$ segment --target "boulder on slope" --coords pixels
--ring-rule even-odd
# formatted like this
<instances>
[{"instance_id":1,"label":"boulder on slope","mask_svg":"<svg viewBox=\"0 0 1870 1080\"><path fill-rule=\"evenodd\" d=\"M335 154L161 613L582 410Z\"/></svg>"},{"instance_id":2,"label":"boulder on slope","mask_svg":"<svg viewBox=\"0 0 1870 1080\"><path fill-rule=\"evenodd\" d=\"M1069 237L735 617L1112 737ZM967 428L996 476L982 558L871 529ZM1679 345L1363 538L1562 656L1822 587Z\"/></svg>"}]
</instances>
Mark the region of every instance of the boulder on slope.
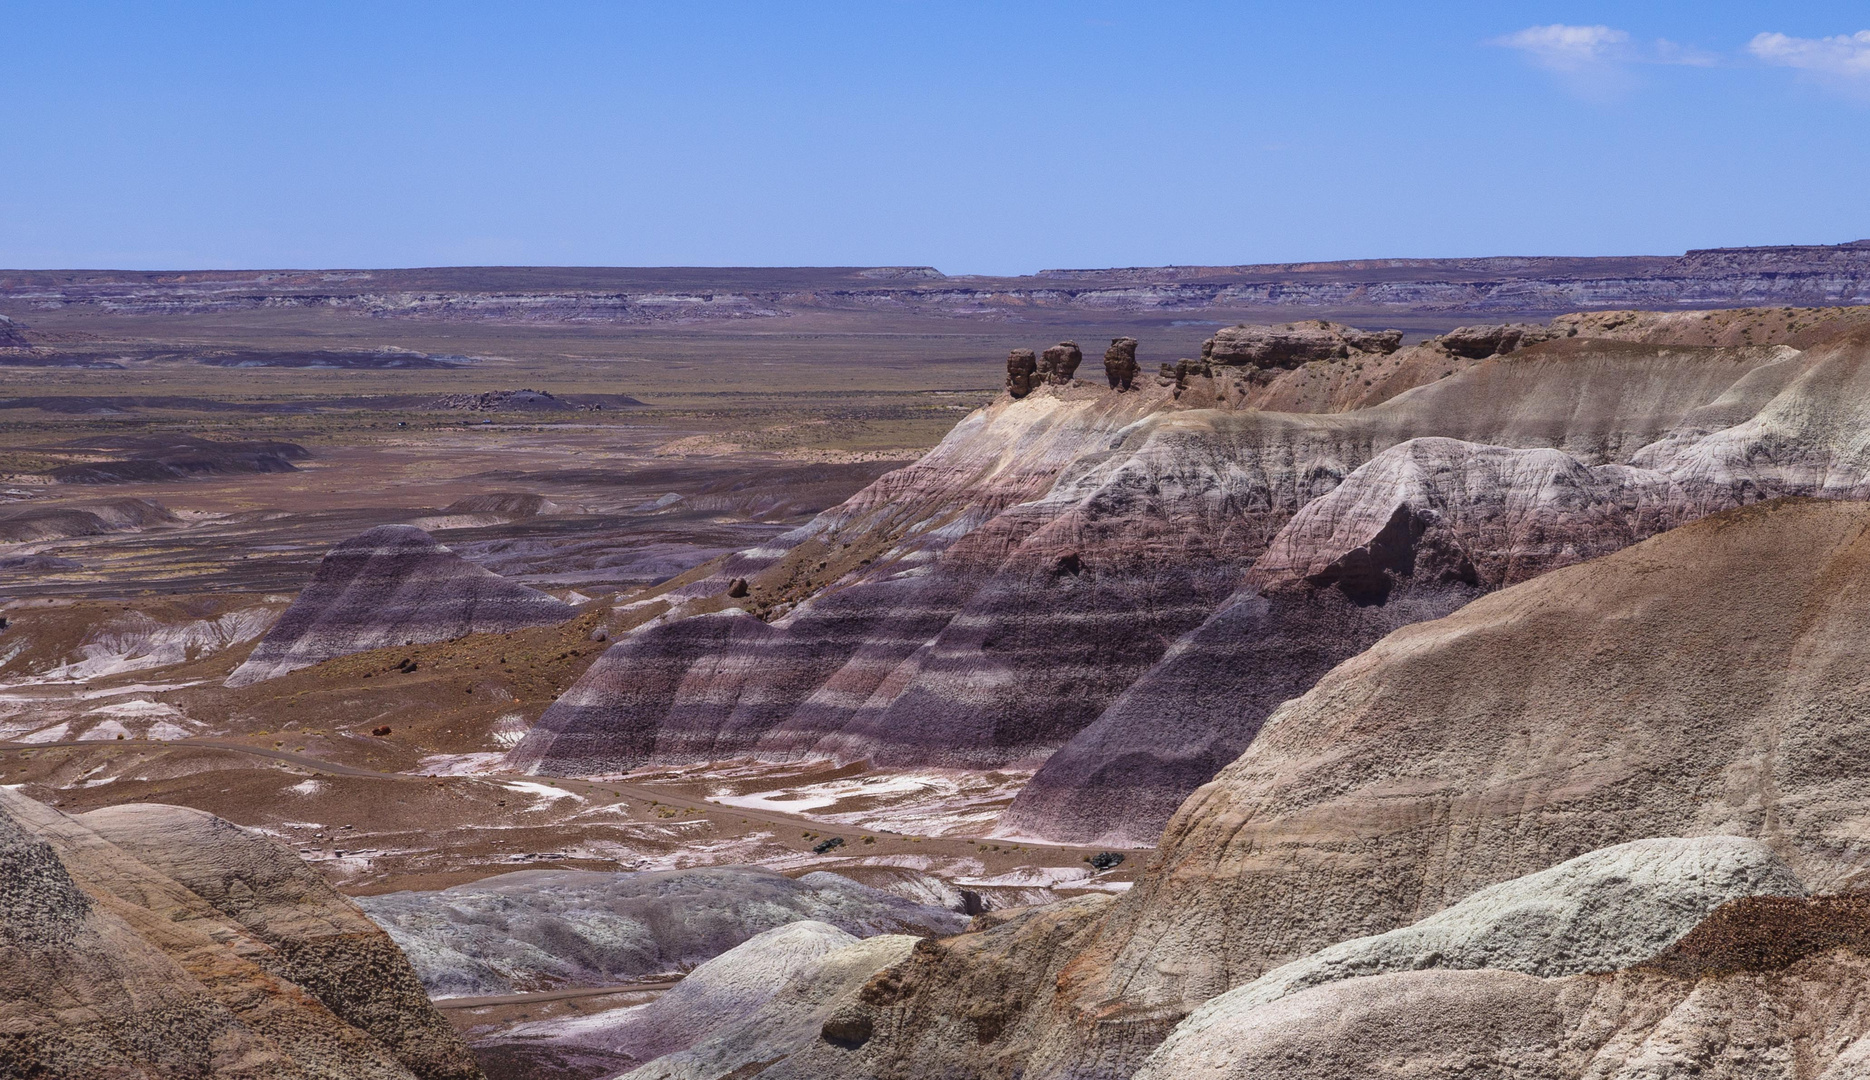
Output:
<instances>
[{"instance_id":1,"label":"boulder on slope","mask_svg":"<svg viewBox=\"0 0 1870 1080\"><path fill-rule=\"evenodd\" d=\"M795 879L752 867L720 867L656 872L520 871L432 892L402 892L359 898L358 903L403 948L432 996L474 996L566 986L618 983L701 964L768 930L802 920L822 921L852 935L954 933L966 925L965 915L915 903L828 872L814 872Z\"/></svg>"},{"instance_id":2,"label":"boulder on slope","mask_svg":"<svg viewBox=\"0 0 1870 1080\"><path fill-rule=\"evenodd\" d=\"M502 1033L498 1040L479 1045L481 1050L510 1048L511 1057L525 1054L612 1062L612 1070L626 1063L643 1063L688 1049L718 1029L742 1022L773 999L795 976L860 940L828 924L804 919L763 932L695 968L677 984L649 1003L579 1016L521 1024Z\"/></svg>"},{"instance_id":3,"label":"boulder on slope","mask_svg":"<svg viewBox=\"0 0 1870 1080\"><path fill-rule=\"evenodd\" d=\"M862 1023L842 1027L834 1018L843 1000L859 992L875 975L907 959L920 939L905 935L881 935L847 945L802 965L769 999L744 1016L718 1024L706 1038L687 1049L655 1059L618 1080L712 1080L767 1063L815 1044L828 1032L849 1041L862 1034Z\"/></svg>"},{"instance_id":4,"label":"boulder on slope","mask_svg":"<svg viewBox=\"0 0 1870 1080\"><path fill-rule=\"evenodd\" d=\"M9 1020L0 1032L0 1073L77 1080L108 1076L170 1078L216 1077L299 1080L341 1075L366 1080L474 1080L482 1075L466 1048L429 1004L403 957L350 904L281 847L213 818L173 807L122 808L108 829L126 848L79 819L0 788L0 1010ZM185 866L186 883L145 862L132 849ZM160 819L145 828L134 819L139 808ZM216 886L238 881L233 893Z\"/></svg>"},{"instance_id":5,"label":"boulder on slope","mask_svg":"<svg viewBox=\"0 0 1870 1080\"><path fill-rule=\"evenodd\" d=\"M326 554L307 585L248 657L226 680L229 687L245 686L343 655L384 647L449 640L474 633L498 632L559 623L576 616L575 609L555 598L506 579L466 561L413 525L384 525L339 544Z\"/></svg>"}]
</instances>

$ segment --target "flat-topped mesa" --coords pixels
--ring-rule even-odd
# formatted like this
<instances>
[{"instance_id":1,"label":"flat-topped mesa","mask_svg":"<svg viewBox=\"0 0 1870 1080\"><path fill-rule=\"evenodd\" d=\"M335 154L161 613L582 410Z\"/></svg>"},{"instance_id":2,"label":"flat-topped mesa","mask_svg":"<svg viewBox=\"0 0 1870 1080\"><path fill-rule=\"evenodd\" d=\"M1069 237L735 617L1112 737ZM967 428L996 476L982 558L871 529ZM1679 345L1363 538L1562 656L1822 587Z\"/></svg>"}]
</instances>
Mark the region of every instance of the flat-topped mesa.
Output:
<instances>
[{"instance_id":1,"label":"flat-topped mesa","mask_svg":"<svg viewBox=\"0 0 1870 1080\"><path fill-rule=\"evenodd\" d=\"M1077 343L1072 341L1063 341L1044 350L1039 359L1038 374L1044 382L1055 385L1067 385L1071 382L1078 367L1082 361L1082 352Z\"/></svg>"},{"instance_id":2,"label":"flat-topped mesa","mask_svg":"<svg viewBox=\"0 0 1870 1080\"><path fill-rule=\"evenodd\" d=\"M1129 337L1114 338L1105 355L1104 364L1110 388L1125 391L1132 389L1134 380L1139 370L1136 358L1137 339Z\"/></svg>"},{"instance_id":3,"label":"flat-topped mesa","mask_svg":"<svg viewBox=\"0 0 1870 1080\"><path fill-rule=\"evenodd\" d=\"M1034 351L1027 348L1015 348L1010 350L1007 362L1007 372L1006 387L1009 394L1016 399L1024 398L1041 383L1037 375L1038 365Z\"/></svg>"},{"instance_id":4,"label":"flat-topped mesa","mask_svg":"<svg viewBox=\"0 0 1870 1080\"><path fill-rule=\"evenodd\" d=\"M1276 325L1242 324L1223 329L1203 344L1202 359L1217 365L1291 369L1312 361L1344 359L1355 353L1386 355L1401 347L1403 332L1399 330L1367 331L1321 319Z\"/></svg>"},{"instance_id":5,"label":"flat-topped mesa","mask_svg":"<svg viewBox=\"0 0 1870 1080\"><path fill-rule=\"evenodd\" d=\"M228 687L245 686L343 655L392 646L450 640L474 633L501 632L562 622L576 615L574 608L550 596L504 578L461 558L421 529L408 525L382 525L337 545L322 560L309 583L247 659L227 680Z\"/></svg>"}]
</instances>

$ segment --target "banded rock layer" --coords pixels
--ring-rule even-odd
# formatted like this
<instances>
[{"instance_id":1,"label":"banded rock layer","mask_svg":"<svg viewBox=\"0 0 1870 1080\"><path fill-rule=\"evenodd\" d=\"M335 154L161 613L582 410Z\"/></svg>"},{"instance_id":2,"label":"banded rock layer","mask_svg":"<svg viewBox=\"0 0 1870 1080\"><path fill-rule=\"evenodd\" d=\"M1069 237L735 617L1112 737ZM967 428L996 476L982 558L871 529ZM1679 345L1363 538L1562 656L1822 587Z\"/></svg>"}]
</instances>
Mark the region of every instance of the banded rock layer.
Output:
<instances>
[{"instance_id":1,"label":"banded rock layer","mask_svg":"<svg viewBox=\"0 0 1870 1080\"><path fill-rule=\"evenodd\" d=\"M1715 514L1610 555L1501 590L1443 618L1399 629L1274 712L1245 753L1181 807L1136 889L1109 904L1042 909L960 936L874 980L855 1004L871 1009L872 1038L855 1052L815 1046L791 1075L889 1077L933 1076L1126 1077L1201 1004L1304 957L1311 968L1390 964L1413 944L1392 932L1416 922L1417 944L1445 958L1486 939L1485 920L1458 913L1421 923L1468 898L1493 907L1503 895L1477 892L1596 851L1652 837L1743 837L1763 843L1790 878L1769 858L1745 891L1851 893L1864 887L1870 784L1861 765L1870 579L1870 505L1791 499ZM1656 934L1654 958L1628 965L1633 947L1604 953L1616 972L1585 975L1520 963L1522 971L1409 971L1338 980L1242 1007L1252 1025L1197 1040L1186 1075L1320 1077L1386 1071L1401 1076L1509 1075L1633 1077L1674 1073L1844 1078L1868 1062L1861 998L1870 927L1860 899L1776 900L1766 895L1717 908L1675 944ZM1481 951L1596 947L1576 928L1544 939L1519 915L1501 927L1521 936ZM1723 889L1703 871L1703 900L1608 924L1613 931L1683 924ZM1483 935L1451 950L1427 939L1463 927Z\"/></svg>"},{"instance_id":2,"label":"banded rock layer","mask_svg":"<svg viewBox=\"0 0 1870 1080\"><path fill-rule=\"evenodd\" d=\"M563 602L469 563L414 526L385 524L339 544L324 557L309 583L226 683L230 687L245 686L347 654L399 645L445 641L474 633L497 632L562 622L575 616L575 610Z\"/></svg>"}]
</instances>

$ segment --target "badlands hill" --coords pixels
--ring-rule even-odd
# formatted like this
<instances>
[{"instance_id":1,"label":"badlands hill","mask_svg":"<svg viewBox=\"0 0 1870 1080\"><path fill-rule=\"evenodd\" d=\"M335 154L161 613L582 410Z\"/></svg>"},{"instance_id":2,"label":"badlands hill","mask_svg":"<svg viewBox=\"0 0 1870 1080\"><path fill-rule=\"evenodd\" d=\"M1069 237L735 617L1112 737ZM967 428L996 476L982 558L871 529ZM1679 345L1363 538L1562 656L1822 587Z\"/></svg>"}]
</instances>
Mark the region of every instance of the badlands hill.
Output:
<instances>
[{"instance_id":1,"label":"badlands hill","mask_svg":"<svg viewBox=\"0 0 1870 1080\"><path fill-rule=\"evenodd\" d=\"M0 1074L75 1080L115 1077L379 1078L383 1080L470 1080L481 1075L469 1052L428 1002L413 972L388 937L285 847L198 811L157 805L122 806L74 817L0 788L0 960L7 974L0 995Z\"/></svg>"},{"instance_id":2,"label":"badlands hill","mask_svg":"<svg viewBox=\"0 0 1870 1080\"><path fill-rule=\"evenodd\" d=\"M1180 800L1247 747L1270 710L1399 626L1450 613L1483 593L1607 553L1713 512L1781 495L1864 498L1870 466L1862 438L1870 352L1849 311L1810 315L1775 310L1673 321L1682 334L1754 336L1758 345L1675 345L1619 338L1656 336L1659 319L1636 315L1530 326L1470 327L1415 346L1325 322L1239 328L1216 335L1204 355L1119 390L1054 376L969 416L932 452L790 534L676 582L661 595L674 609L619 641L546 714L510 757L518 768L561 776L732 758L866 760L881 766L1038 769L1002 822L1003 834L1103 844L1152 844ZM1302 387L1361 385L1357 371L1387 372L1354 401ZM1273 411L1261 404L1271 396L1309 400L1316 412ZM1782 342L1815 331L1820 339L1801 350Z\"/></svg>"},{"instance_id":3,"label":"badlands hill","mask_svg":"<svg viewBox=\"0 0 1870 1080\"><path fill-rule=\"evenodd\" d=\"M1698 1076L1845 1079L1870 1065L1870 906L1862 903L1870 782L1860 766L1870 558L1870 505L1791 499L1720 513L1595 560L1560 569L1476 600L1451 616L1399 629L1274 712L1243 755L1182 805L1136 890L977 918L967 933L925 944L830 1004L816 1041L772 1040L763 1078L1072 1077L1225 1078Z\"/></svg>"},{"instance_id":4,"label":"badlands hill","mask_svg":"<svg viewBox=\"0 0 1870 1080\"><path fill-rule=\"evenodd\" d=\"M413 525L381 525L334 547L322 560L311 580L243 664L227 678L227 686L246 686L339 656L389 646L444 641L475 633L504 631L563 622L575 616L575 609L555 598L506 579L466 561Z\"/></svg>"}]
</instances>

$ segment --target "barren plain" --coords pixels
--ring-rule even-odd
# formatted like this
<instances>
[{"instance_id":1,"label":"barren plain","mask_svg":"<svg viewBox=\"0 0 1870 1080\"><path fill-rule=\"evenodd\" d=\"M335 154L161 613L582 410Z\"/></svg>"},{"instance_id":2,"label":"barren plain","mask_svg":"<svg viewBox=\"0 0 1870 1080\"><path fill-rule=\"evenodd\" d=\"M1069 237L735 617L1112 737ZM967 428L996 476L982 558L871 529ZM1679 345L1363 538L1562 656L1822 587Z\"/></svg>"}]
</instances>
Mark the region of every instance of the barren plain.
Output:
<instances>
[{"instance_id":1,"label":"barren plain","mask_svg":"<svg viewBox=\"0 0 1870 1080\"><path fill-rule=\"evenodd\" d=\"M1868 1051L1861 1009L1839 998L1805 1027L1758 1018L1857 979L1861 811L1843 670L1870 465L1870 245L1590 260L1425 260L948 278L927 268L0 273L0 772L24 896L66 896L59 931L19 914L20 963L92 940L155 942L128 995L175 956L203 990L171 1008L179 1040L250 1039L241 1059L138 1057L144 1075L333 1075L958 1077L1628 1075L1643 1061L1731 1076L1844 1077ZM1725 961L1736 903L1768 904L1818 944L1776 960ZM1396 1029L1498 1007L1510 1025L1376 1047L1334 1034L1344 1016ZM366 1009L330 989L330 971L367 954L402 995ZM345 930L322 966L295 965L309 941L304 912ZM1 1036L0 1066L75 1051ZM186 911L230 958L158 931ZM229 1005L234 967L285 1005ZM118 1034L64 1031L100 1063ZM328 1022L342 1046L280 1034ZM1761 986L1711 988L1725 963ZM1588 923L1590 957L1564 951Z\"/></svg>"}]
</instances>

